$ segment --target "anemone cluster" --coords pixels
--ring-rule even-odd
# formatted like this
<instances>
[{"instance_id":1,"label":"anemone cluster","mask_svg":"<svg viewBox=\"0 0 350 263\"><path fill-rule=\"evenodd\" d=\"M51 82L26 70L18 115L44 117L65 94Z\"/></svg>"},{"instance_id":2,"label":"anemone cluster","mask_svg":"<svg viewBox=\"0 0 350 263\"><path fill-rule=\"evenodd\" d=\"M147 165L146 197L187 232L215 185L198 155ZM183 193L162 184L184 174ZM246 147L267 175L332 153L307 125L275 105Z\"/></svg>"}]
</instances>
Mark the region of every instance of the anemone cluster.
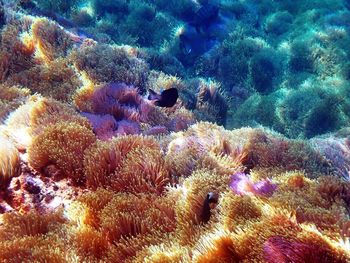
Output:
<instances>
[{"instance_id":1,"label":"anemone cluster","mask_svg":"<svg viewBox=\"0 0 350 263\"><path fill-rule=\"evenodd\" d=\"M208 107L201 108L197 114L199 119L216 122L231 128L262 125L267 126L291 138L310 138L346 127L350 117L348 93L349 69L349 5L346 0L324 1L314 0L293 2L265 0L261 2L253 0L241 1L212 0L206 1L181 0L159 1L132 0L104 1L100 0L50 1L22 1L20 10L29 15L47 16L75 34L75 40L90 37L105 45L87 46L73 52L74 65L81 71L86 71L95 82L121 82L138 87L141 91L145 90L148 67L169 74L184 77L189 94L183 93L187 99L204 92L200 79L211 79L216 87L221 87L215 98L207 99L210 109L208 114L203 113ZM17 43L16 56L23 58L15 65L11 62L14 58L8 51L14 46L5 44L0 56L4 62L0 64L0 68L8 66L0 76L6 77L10 73L18 70L27 72L14 76L15 84L19 81L27 86L34 85L36 89L40 77L61 79L61 84L56 83L58 96L62 96L62 90L77 87L79 82L71 71L70 64L60 60L50 65L31 67L34 44L27 42L27 44ZM56 28L48 21L38 21L32 25L33 35L46 40L34 40L47 60L56 56L64 55L73 42L68 38L62 38L61 30ZM118 48L112 47L108 44L139 46L128 51L136 56L130 57ZM21 28L6 29L7 39L12 39ZM52 70L57 74L46 74ZM27 79L34 79L29 84ZM58 50L57 42L61 42Z\"/></svg>"},{"instance_id":2,"label":"anemone cluster","mask_svg":"<svg viewBox=\"0 0 350 263\"><path fill-rule=\"evenodd\" d=\"M329 52L331 45L329 37L339 37L339 28L329 28L331 35L318 34L317 39L325 44L319 46L309 38L310 46L301 39L284 44L282 36L297 34L294 24L301 24L312 16L315 21L322 22L317 14L333 3L333 12L344 7L341 2L295 1L264 1L259 5L254 1L218 1L205 9L198 10L206 1L99 1L45 1L37 0L35 9L28 0L13 6L6 1L0 9L0 262L293 262L350 262L349 238L350 186L349 178L350 146L348 128L307 140L300 140L340 127L347 120L346 109L347 101L341 96L347 89L331 74L338 74L338 66L331 64L342 55L341 46L346 44L347 35L340 39L333 58ZM165 31L184 23L187 27L198 27L198 31L218 29L211 24L206 28L199 24L200 18L218 5L219 9L214 26L233 26L231 34L218 37L214 49L197 56L195 64L178 53L179 36L166 36ZM159 92L175 87L180 94L177 103L171 108L159 108L147 98L147 89ZM347 17L345 13L323 18L330 23L340 23ZM243 123L255 126L227 130L222 125L237 126ZM197 21L187 21L190 15L197 15ZM235 21L227 21L228 14L234 14ZM51 10L55 13L43 16L43 10ZM261 26L265 29L263 35L256 34ZM139 35L140 26L149 33ZM298 139L288 138L275 130L282 132ZM75 25L87 31L74 31ZM315 6L314 14L309 13L310 6ZM330 91L323 88L328 82ZM139 47L124 45L137 43ZM288 60L288 74L284 67ZM288 53L287 60L281 58Z\"/></svg>"},{"instance_id":3,"label":"anemone cluster","mask_svg":"<svg viewBox=\"0 0 350 263\"><path fill-rule=\"evenodd\" d=\"M297 141L274 137L267 131L243 128L238 130L229 131L210 123L200 122L183 131L161 138L137 135L124 135L105 141L96 139L91 129L77 123L59 122L43 130L28 148L28 160L30 167L39 173L32 180L43 180L50 175L39 175L54 165L63 178L53 179L57 185L68 178L76 187L89 189L85 193L81 193L64 206L54 209L39 203L37 208L21 214L14 211L3 214L0 234L1 260L59 261L126 262L218 262L271 262L278 257L284 262L296 259L301 262L346 262L350 259L350 254L346 242L349 234L347 214L350 208L350 183L330 174L315 151L299 145ZM290 150L279 151L279 157L273 157L270 139ZM217 204L208 208L205 204L208 193L217 194ZM45 187L37 183L39 192L31 196L44 196ZM288 160L289 166L279 166L275 159ZM253 147L256 142L266 149L260 152ZM258 158L252 156L252 152L258 153ZM204 218L204 213L209 213L209 218ZM16 167L16 160L11 164Z\"/></svg>"}]
</instances>

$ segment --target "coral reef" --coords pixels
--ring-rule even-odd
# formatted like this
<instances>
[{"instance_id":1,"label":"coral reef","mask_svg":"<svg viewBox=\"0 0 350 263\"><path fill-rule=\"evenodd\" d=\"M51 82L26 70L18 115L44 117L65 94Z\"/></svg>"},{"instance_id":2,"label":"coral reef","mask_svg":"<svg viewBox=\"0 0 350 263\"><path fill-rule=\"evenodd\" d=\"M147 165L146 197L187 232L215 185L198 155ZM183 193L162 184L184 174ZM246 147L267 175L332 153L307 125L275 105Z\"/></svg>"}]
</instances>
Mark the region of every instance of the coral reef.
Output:
<instances>
[{"instance_id":1,"label":"coral reef","mask_svg":"<svg viewBox=\"0 0 350 263\"><path fill-rule=\"evenodd\" d=\"M0 123L4 122L7 117L8 117L9 113L13 111L21 105L27 98L30 94L30 90L25 88L21 88L20 86L12 86L12 87L2 84L0 84L0 103L1 107L0 114Z\"/></svg>"},{"instance_id":2,"label":"coral reef","mask_svg":"<svg viewBox=\"0 0 350 263\"><path fill-rule=\"evenodd\" d=\"M41 170L47 165L53 163L61 169L65 176L72 178L76 183L83 183L83 167L82 160L84 155L84 151L96 140L95 136L91 130L77 123L61 121L53 125L50 125L43 130L43 132L35 137L28 149L28 160L30 165L35 169Z\"/></svg>"},{"instance_id":3,"label":"coral reef","mask_svg":"<svg viewBox=\"0 0 350 263\"><path fill-rule=\"evenodd\" d=\"M200 122L194 125L193 125L186 131L170 135L170 138L166 141L164 146L167 150L166 157L167 158L173 173L179 176L189 176L193 170L204 168L216 169L217 171L226 175L235 172L237 168L245 157L245 155L241 150L240 141L234 142L232 134L221 127L207 122Z\"/></svg>"},{"instance_id":4,"label":"coral reef","mask_svg":"<svg viewBox=\"0 0 350 263\"><path fill-rule=\"evenodd\" d=\"M15 147L10 141L3 137L0 137L1 146L0 153L1 158L0 159L0 169L1 173L0 174L0 188L2 189L7 188L8 185L11 180L12 177L17 176L21 173L20 166L20 160L18 151Z\"/></svg>"},{"instance_id":5,"label":"coral reef","mask_svg":"<svg viewBox=\"0 0 350 263\"><path fill-rule=\"evenodd\" d=\"M84 187L84 182L89 190L69 202L65 202L64 208L49 210L42 216L31 210L23 215L11 214L11 228L7 223L2 226L6 234L0 236L0 240L8 245L3 257L7 259L15 241L23 242L23 249L32 242L34 233L37 242L34 247L37 253L19 254L29 259L38 260L45 258L85 258L93 262L102 261L110 262L117 261L135 262L146 259L156 262L179 260L199 262L214 262L219 259L224 262L254 260L261 262L277 257L291 257L305 260L319 256L321 261L330 259L336 262L346 262L350 255L341 242L348 234L346 229L347 213L350 209L350 184L334 176L325 176L320 169L318 178L306 170L319 159L312 160L310 149L304 145L294 146L292 141L287 142L266 131L246 128L232 131L228 131L219 126L203 122L193 125L186 130L158 138L135 135L122 136L106 141L96 140L90 129L76 122L58 122L50 125L37 135L28 150L28 162L39 173L53 174L59 182L69 177L80 184L71 187ZM43 238L51 241L58 249L51 252L42 242ZM26 189L35 195L35 176L32 183L27 179ZM296 154L307 154L310 161L292 157L294 150ZM274 147L270 145L273 140L293 149ZM284 157L290 164L290 168L284 169L278 165L283 162ZM215 197L217 201L206 206L208 194ZM276 161L275 150L287 155ZM44 183L39 190L42 194L45 190ZM253 151L257 153L258 159L252 156ZM7 240L9 235L13 236L13 240ZM184 149L192 149L192 154ZM273 157L267 159L261 155ZM245 164L253 164L248 168ZM65 217L61 217L64 209Z\"/></svg>"},{"instance_id":6,"label":"coral reef","mask_svg":"<svg viewBox=\"0 0 350 263\"><path fill-rule=\"evenodd\" d=\"M86 181L88 186L94 189L98 187L109 187L114 190L118 191L139 193L146 192L162 193L165 187L171 180L169 170L161 153L160 145L152 138L134 135L130 135L114 139L107 142L98 141L85 152L84 159L84 166Z\"/></svg>"},{"instance_id":7,"label":"coral reef","mask_svg":"<svg viewBox=\"0 0 350 263\"><path fill-rule=\"evenodd\" d=\"M34 44L40 53L43 57L44 61L48 62L53 60L59 57L66 56L69 49L73 47L74 42L65 31L54 23L45 18L35 19L32 25L31 30L32 31Z\"/></svg>"},{"instance_id":8,"label":"coral reef","mask_svg":"<svg viewBox=\"0 0 350 263\"><path fill-rule=\"evenodd\" d=\"M14 143L18 149L24 149L28 148L34 136L38 135L47 126L62 121L71 121L86 127L90 128L90 125L88 121L67 105L53 99L41 97L42 96L33 95L27 99L26 103L22 105L12 112L5 121L6 127L4 128L5 132Z\"/></svg>"},{"instance_id":9,"label":"coral reef","mask_svg":"<svg viewBox=\"0 0 350 263\"><path fill-rule=\"evenodd\" d=\"M138 52L132 47L130 51L126 48L108 45L92 45L90 46L85 46L80 49L76 50L71 55L75 65L79 71L83 71L86 72L91 80L97 83L106 82L122 82L133 85L142 89L144 89L147 76L148 68L147 64L143 61L137 58L132 52Z\"/></svg>"},{"instance_id":10,"label":"coral reef","mask_svg":"<svg viewBox=\"0 0 350 263\"><path fill-rule=\"evenodd\" d=\"M346 262L350 262L350 197L349 64L349 4L341 1L294 1L164 0L18 1L2 0L0 7L0 262L7 262ZM178 97L173 107L161 107L147 97L150 89L158 95L169 89L177 90Z\"/></svg>"}]
</instances>

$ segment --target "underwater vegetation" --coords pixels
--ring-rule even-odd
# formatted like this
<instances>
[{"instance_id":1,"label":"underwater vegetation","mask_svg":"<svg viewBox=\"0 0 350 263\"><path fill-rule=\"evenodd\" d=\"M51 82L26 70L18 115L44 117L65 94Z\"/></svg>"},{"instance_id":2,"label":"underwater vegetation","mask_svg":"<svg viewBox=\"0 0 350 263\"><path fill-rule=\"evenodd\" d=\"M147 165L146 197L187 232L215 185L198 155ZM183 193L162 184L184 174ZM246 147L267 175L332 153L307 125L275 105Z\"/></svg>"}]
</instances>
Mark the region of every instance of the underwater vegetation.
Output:
<instances>
[{"instance_id":1,"label":"underwater vegetation","mask_svg":"<svg viewBox=\"0 0 350 263\"><path fill-rule=\"evenodd\" d=\"M223 120L209 117L203 120L213 121L231 128L237 128L245 125L256 126L261 125L269 127L291 138L309 138L344 128L349 120L348 103L348 46L350 42L348 24L350 15L347 1L325 2L317 1L299 1L295 4L290 1L265 1L260 3L254 0L242 1L193 1L189 0L177 1L145 1L139 0L123 1L102 1L98 0L80 1L28 1L21 1L20 10L29 15L50 18L74 35L73 39L65 38L66 43L60 40L49 43L60 43L60 55L71 47L71 40L82 47L69 52L69 62L60 60L53 64L33 68L10 81L11 85L22 83L26 86L33 85L37 86L34 81L26 84L28 79L37 79L49 70L57 71L54 79L67 78L62 82L74 89L81 85L71 69L72 62L79 71L87 72L94 82L121 82L138 87L142 93L146 91L148 73L153 70L161 71L166 74L180 76L186 83L193 83L193 79L202 78L219 83L220 91L225 97L230 99ZM49 22L39 21L32 25L34 35L43 34L40 30L43 26L50 31ZM38 43L50 60L50 45ZM92 39L107 45L81 44L88 39ZM33 52L33 45L28 44L21 52ZM183 93L191 89L194 93L198 92L198 88L187 87ZM317 97L318 103L310 103L309 97ZM299 100L295 103L295 97L304 92ZM299 104L310 105L307 110ZM64 68L64 73L59 73L58 68ZM30 67L26 58L24 67ZM323 94L318 93L321 88Z\"/></svg>"},{"instance_id":2,"label":"underwater vegetation","mask_svg":"<svg viewBox=\"0 0 350 263\"><path fill-rule=\"evenodd\" d=\"M20 1L0 0L0 262L314 262L350 262L350 198L349 61L349 1L306 1L152 0Z\"/></svg>"},{"instance_id":3,"label":"underwater vegetation","mask_svg":"<svg viewBox=\"0 0 350 263\"><path fill-rule=\"evenodd\" d=\"M291 167L278 167L278 163L273 164L272 149L265 140L272 134L268 131L245 128L229 131L209 122L200 122L183 131L162 138L137 135L118 136L108 141L96 140L90 128L77 124L60 122L49 126L36 136L28 151L29 168L25 161L26 169L35 169L37 174L31 174L32 185L18 174L12 175L25 193L34 197L43 195L46 190L45 181L53 181L57 188L67 187L64 182L71 180L77 188L86 187L90 190L80 194L64 206L53 210L47 197L35 204L37 208L21 213L12 212L3 214L0 235L2 252L0 257L3 261L14 259L70 261L138 262L146 259L153 262L207 262L219 259L223 262L248 262L252 260L259 262L269 262L276 257L298 259L301 263L315 257L320 262L347 262L350 256L344 241L348 236L348 225L347 214L350 208L350 184L339 177L327 175L326 168L321 166L317 178L307 169L318 165L310 160L317 153L311 149L306 152L305 147L292 147L298 142L281 138L281 143L294 150L279 152L279 158L289 160ZM259 159L251 156L257 141L267 148L259 154ZM27 211L23 206L28 200L17 206L9 202L15 210ZM244 172L244 167L254 159L254 166ZM301 157L293 160L293 154ZM271 163L266 166L267 159Z\"/></svg>"}]
</instances>

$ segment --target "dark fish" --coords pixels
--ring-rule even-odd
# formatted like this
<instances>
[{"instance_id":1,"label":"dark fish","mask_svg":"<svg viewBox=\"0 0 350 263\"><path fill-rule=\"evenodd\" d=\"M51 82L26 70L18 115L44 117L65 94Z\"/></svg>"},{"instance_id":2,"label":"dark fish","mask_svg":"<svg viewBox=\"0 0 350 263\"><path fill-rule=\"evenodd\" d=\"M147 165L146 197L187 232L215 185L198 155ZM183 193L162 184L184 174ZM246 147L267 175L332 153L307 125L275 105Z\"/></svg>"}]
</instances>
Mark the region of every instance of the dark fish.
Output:
<instances>
[{"instance_id":1,"label":"dark fish","mask_svg":"<svg viewBox=\"0 0 350 263\"><path fill-rule=\"evenodd\" d=\"M215 37L210 37L203 34L198 33L194 27L188 26L187 26L184 31L184 32L180 34L179 39L180 40L179 45L181 51L183 55L187 56L188 55L195 57L199 56L210 50L215 45L217 41L216 41Z\"/></svg>"},{"instance_id":2,"label":"dark fish","mask_svg":"<svg viewBox=\"0 0 350 263\"><path fill-rule=\"evenodd\" d=\"M219 7L215 5L209 4L204 4L196 13L193 21L192 22L198 33L202 33L202 31L206 31L207 27L208 28L218 19L219 15Z\"/></svg>"},{"instance_id":3,"label":"dark fish","mask_svg":"<svg viewBox=\"0 0 350 263\"><path fill-rule=\"evenodd\" d=\"M202 222L206 223L209 221L211 214L211 209L215 208L218 202L218 197L217 193L211 192L209 192L206 197L205 202L204 200L201 217Z\"/></svg>"},{"instance_id":4,"label":"dark fish","mask_svg":"<svg viewBox=\"0 0 350 263\"><path fill-rule=\"evenodd\" d=\"M149 94L148 99L152 101L155 101L154 105L161 107L170 107L174 106L177 101L178 97L178 90L175 88L171 88L161 92L161 94L159 94L154 91L150 89L149 90Z\"/></svg>"}]
</instances>

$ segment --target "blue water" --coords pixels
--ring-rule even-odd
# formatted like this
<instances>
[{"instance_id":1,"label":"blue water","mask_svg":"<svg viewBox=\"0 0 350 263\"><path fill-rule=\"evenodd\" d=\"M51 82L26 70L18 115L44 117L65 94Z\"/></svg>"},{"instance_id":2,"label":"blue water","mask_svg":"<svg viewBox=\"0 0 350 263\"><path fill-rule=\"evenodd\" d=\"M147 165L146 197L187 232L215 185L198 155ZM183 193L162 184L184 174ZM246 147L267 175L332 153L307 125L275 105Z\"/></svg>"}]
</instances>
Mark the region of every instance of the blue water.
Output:
<instances>
[{"instance_id":1,"label":"blue water","mask_svg":"<svg viewBox=\"0 0 350 263\"><path fill-rule=\"evenodd\" d=\"M47 17L78 36L82 39L89 38L102 43L121 45L129 45L138 49L151 69L177 76L188 82L197 78L210 79L218 83L221 100L211 98L212 109L218 108L224 99L227 106L227 111L219 122L229 128L235 128L247 125L253 126L262 125L275 130L291 138L308 138L335 131L347 126L350 114L349 93L350 66L349 61L349 30L350 14L348 1L223 1L172 0L168 1L155 0L151 1L103 1L99 0L83 1L38 1L22 1L17 6L11 1L4 1L6 6L28 15ZM200 88L190 86L188 95L182 92L184 100L190 100Z\"/></svg>"}]
</instances>

